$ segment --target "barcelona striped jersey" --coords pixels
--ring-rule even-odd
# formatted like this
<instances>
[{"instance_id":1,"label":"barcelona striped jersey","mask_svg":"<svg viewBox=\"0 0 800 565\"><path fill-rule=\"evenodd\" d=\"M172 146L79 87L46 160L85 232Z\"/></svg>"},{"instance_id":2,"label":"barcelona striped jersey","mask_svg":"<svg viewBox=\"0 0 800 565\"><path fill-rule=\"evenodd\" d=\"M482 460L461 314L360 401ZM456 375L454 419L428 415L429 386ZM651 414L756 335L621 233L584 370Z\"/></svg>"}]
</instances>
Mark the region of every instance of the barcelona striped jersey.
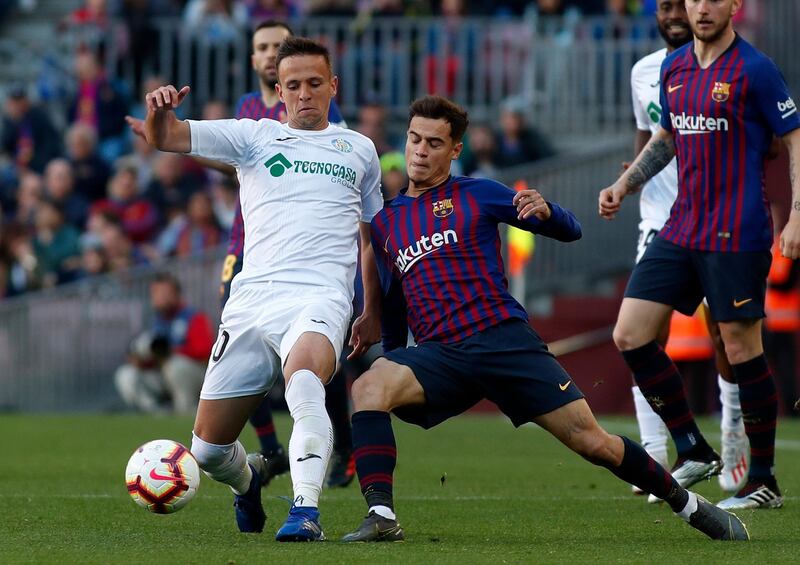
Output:
<instances>
[{"instance_id":1,"label":"barcelona striped jersey","mask_svg":"<svg viewBox=\"0 0 800 565\"><path fill-rule=\"evenodd\" d=\"M737 35L732 45L707 68L700 68L691 43L671 53L664 61L661 71L661 127L673 133L678 164L679 190L668 220L660 234L666 240L683 247L704 251L729 252L770 250L773 238L772 222L764 188L764 160L774 136L782 136L800 126L800 117L783 78L773 61Z\"/></svg>"},{"instance_id":2,"label":"barcelona striped jersey","mask_svg":"<svg viewBox=\"0 0 800 565\"><path fill-rule=\"evenodd\" d=\"M418 344L430 340L445 343L461 341L473 334L511 318L528 319L526 311L509 293L503 263L498 225L504 223L562 241L572 241L581 238L581 228L574 214L550 202L552 213L548 220L540 221L534 217L518 221L516 208L512 202L515 191L493 180L451 176L442 184L426 191L418 197L409 197L403 191L372 219L372 239L382 286L387 293L391 287L402 289L396 300L405 302L405 308L398 309L396 303L386 304L383 315L394 326L388 333L384 323L384 348L392 349L396 343L388 344L394 337L405 342L404 324L396 322L405 320Z\"/></svg>"}]
</instances>

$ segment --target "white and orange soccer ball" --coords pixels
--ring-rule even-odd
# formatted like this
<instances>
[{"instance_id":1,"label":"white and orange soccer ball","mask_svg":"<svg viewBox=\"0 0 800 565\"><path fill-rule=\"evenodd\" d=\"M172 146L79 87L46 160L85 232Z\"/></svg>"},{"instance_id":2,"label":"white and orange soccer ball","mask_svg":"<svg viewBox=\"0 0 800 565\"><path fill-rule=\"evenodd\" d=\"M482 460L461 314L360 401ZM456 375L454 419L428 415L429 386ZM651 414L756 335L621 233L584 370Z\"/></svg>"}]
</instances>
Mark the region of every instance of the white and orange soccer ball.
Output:
<instances>
[{"instance_id":1,"label":"white and orange soccer ball","mask_svg":"<svg viewBox=\"0 0 800 565\"><path fill-rule=\"evenodd\" d=\"M137 449L129 459L126 469L126 482L128 492L136 503L154 513L165 514L174 513L187 505L196 494L200 480L200 470L194 458L185 446L172 440L162 439L148 442Z\"/></svg>"}]
</instances>

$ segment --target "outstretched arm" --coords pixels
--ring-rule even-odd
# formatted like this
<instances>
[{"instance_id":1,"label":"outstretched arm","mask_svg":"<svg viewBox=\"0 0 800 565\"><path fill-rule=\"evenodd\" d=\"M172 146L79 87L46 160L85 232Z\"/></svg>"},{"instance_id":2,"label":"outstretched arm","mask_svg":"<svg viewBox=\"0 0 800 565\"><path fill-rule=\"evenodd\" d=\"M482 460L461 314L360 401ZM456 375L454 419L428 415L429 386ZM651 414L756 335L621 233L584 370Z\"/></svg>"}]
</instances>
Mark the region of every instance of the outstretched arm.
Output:
<instances>
[{"instance_id":1,"label":"outstretched arm","mask_svg":"<svg viewBox=\"0 0 800 565\"><path fill-rule=\"evenodd\" d=\"M628 195L638 192L646 182L661 171L675 156L675 147L672 133L661 128L653 136L632 164L619 178L613 185L602 190L599 196L599 215L609 220L613 219L620 208L622 200Z\"/></svg>"},{"instance_id":2,"label":"outstretched arm","mask_svg":"<svg viewBox=\"0 0 800 565\"><path fill-rule=\"evenodd\" d=\"M185 85L179 92L173 85L166 85L146 94L145 100L147 109L144 131L148 143L162 151L180 153L188 153L191 149L191 135L189 123L177 119L173 110L178 107L191 89Z\"/></svg>"},{"instance_id":3,"label":"outstretched arm","mask_svg":"<svg viewBox=\"0 0 800 565\"><path fill-rule=\"evenodd\" d=\"M350 346L354 349L347 359L359 357L368 350L370 346L379 341L381 329L380 323L381 313L381 287L378 275L376 260L372 246L370 224L362 221L359 225L360 237L361 268L364 296L364 305L362 314L354 322L351 333Z\"/></svg>"},{"instance_id":4,"label":"outstretched arm","mask_svg":"<svg viewBox=\"0 0 800 565\"><path fill-rule=\"evenodd\" d=\"M782 138L788 149L790 160L790 177L792 189L791 209L788 221L781 234L780 239L781 252L786 257L792 259L800 259L800 128L791 131Z\"/></svg>"}]
</instances>

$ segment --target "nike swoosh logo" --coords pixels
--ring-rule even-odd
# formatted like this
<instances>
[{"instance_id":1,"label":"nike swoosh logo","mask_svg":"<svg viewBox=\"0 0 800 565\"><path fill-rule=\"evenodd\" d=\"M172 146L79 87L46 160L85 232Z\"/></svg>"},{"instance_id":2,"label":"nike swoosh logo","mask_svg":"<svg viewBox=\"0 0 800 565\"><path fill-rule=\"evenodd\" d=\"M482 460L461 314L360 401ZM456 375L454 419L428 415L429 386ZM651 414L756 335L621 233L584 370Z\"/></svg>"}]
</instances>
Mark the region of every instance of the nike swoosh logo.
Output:
<instances>
[{"instance_id":1,"label":"nike swoosh logo","mask_svg":"<svg viewBox=\"0 0 800 565\"><path fill-rule=\"evenodd\" d=\"M328 326L327 322L323 321L325 320L310 319L312 322L320 324L324 324L324 325Z\"/></svg>"},{"instance_id":2,"label":"nike swoosh logo","mask_svg":"<svg viewBox=\"0 0 800 565\"><path fill-rule=\"evenodd\" d=\"M309 453L302 457L297 459L298 462L300 462L308 460L313 458L317 458L321 459L321 456L316 454L310 453Z\"/></svg>"},{"instance_id":3,"label":"nike swoosh logo","mask_svg":"<svg viewBox=\"0 0 800 565\"><path fill-rule=\"evenodd\" d=\"M734 308L739 308L745 304L746 304L752 301L752 298L742 300L738 301L734 299L733 304Z\"/></svg>"},{"instance_id":4,"label":"nike swoosh logo","mask_svg":"<svg viewBox=\"0 0 800 565\"><path fill-rule=\"evenodd\" d=\"M149 475L151 479L156 480L162 480L174 482L182 481L182 477L178 477L171 475L168 476L157 473L155 469L151 469L150 473Z\"/></svg>"},{"instance_id":5,"label":"nike swoosh logo","mask_svg":"<svg viewBox=\"0 0 800 565\"><path fill-rule=\"evenodd\" d=\"M283 138L275 138L275 141L281 142L290 140L299 139L296 137L285 137Z\"/></svg>"},{"instance_id":6,"label":"nike swoosh logo","mask_svg":"<svg viewBox=\"0 0 800 565\"><path fill-rule=\"evenodd\" d=\"M672 85L668 86L668 93L672 93L683 87L683 84L679 84L677 85Z\"/></svg>"},{"instance_id":7,"label":"nike swoosh logo","mask_svg":"<svg viewBox=\"0 0 800 565\"><path fill-rule=\"evenodd\" d=\"M572 382L572 380L568 380L565 384L559 384L559 387L561 391L566 391Z\"/></svg>"}]
</instances>

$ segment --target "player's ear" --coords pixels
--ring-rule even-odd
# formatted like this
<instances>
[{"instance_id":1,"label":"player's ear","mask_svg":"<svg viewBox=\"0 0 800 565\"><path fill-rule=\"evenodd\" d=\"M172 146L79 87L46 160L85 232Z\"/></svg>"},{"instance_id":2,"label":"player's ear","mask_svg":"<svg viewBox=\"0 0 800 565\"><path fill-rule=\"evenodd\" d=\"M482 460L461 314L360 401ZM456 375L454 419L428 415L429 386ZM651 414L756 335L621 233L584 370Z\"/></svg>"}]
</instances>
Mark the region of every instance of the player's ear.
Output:
<instances>
[{"instance_id":1,"label":"player's ear","mask_svg":"<svg viewBox=\"0 0 800 565\"><path fill-rule=\"evenodd\" d=\"M255 52L251 53L251 65L252 69L256 71L258 70L255 58Z\"/></svg>"},{"instance_id":2,"label":"player's ear","mask_svg":"<svg viewBox=\"0 0 800 565\"><path fill-rule=\"evenodd\" d=\"M459 141L458 143L454 145L451 155L451 160L455 160L458 159L463 149L463 142Z\"/></svg>"},{"instance_id":3,"label":"player's ear","mask_svg":"<svg viewBox=\"0 0 800 565\"><path fill-rule=\"evenodd\" d=\"M285 101L282 93L282 89L280 84L278 81L275 86L275 90L279 97L280 101L285 103Z\"/></svg>"},{"instance_id":4,"label":"player's ear","mask_svg":"<svg viewBox=\"0 0 800 565\"><path fill-rule=\"evenodd\" d=\"M332 98L336 96L338 91L338 76L334 75L331 80L331 96Z\"/></svg>"},{"instance_id":5,"label":"player's ear","mask_svg":"<svg viewBox=\"0 0 800 565\"><path fill-rule=\"evenodd\" d=\"M732 13L731 11L732 16L735 16L741 9L743 0L733 0L732 7Z\"/></svg>"}]
</instances>

